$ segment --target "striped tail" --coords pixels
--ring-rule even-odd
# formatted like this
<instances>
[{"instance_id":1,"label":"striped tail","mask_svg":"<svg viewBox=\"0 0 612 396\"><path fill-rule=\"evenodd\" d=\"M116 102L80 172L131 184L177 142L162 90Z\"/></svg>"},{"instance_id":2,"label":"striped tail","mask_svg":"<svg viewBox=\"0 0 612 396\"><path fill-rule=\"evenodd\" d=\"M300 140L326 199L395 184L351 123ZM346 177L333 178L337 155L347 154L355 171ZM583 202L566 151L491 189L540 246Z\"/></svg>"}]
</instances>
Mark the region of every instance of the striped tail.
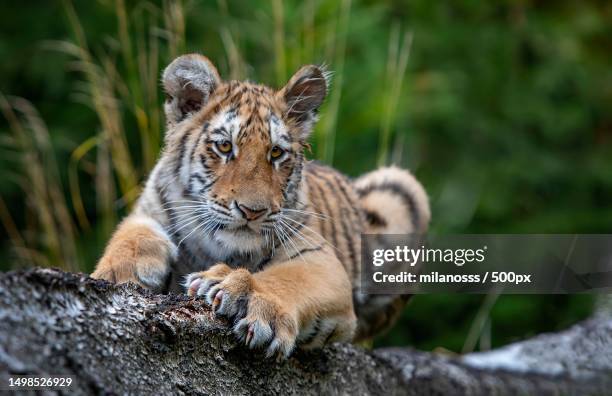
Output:
<instances>
[{"instance_id":1,"label":"striped tail","mask_svg":"<svg viewBox=\"0 0 612 396\"><path fill-rule=\"evenodd\" d=\"M363 175L353 183L358 196L367 221L365 232L369 234L415 234L422 235L427 232L431 215L428 198L423 187L410 172L396 167L386 167ZM357 289L354 292L354 306L358 319L358 323L355 341L366 340L387 329L394 323L411 295L365 295Z\"/></svg>"},{"instance_id":2,"label":"striped tail","mask_svg":"<svg viewBox=\"0 0 612 396\"><path fill-rule=\"evenodd\" d=\"M355 181L354 185L359 197L368 222L367 233L393 234L422 234L427 232L431 214L429 206L428 198L423 187L410 172L396 167L385 167L363 175Z\"/></svg>"}]
</instances>

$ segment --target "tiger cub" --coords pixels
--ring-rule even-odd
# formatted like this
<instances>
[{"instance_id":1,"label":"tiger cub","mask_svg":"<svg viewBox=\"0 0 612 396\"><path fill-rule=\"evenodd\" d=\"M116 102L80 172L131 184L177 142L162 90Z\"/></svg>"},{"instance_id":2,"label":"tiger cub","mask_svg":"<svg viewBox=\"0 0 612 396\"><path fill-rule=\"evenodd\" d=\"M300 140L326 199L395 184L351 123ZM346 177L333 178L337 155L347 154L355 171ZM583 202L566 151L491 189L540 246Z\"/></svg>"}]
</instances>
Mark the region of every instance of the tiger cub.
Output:
<instances>
[{"instance_id":1,"label":"tiger cub","mask_svg":"<svg viewBox=\"0 0 612 396\"><path fill-rule=\"evenodd\" d=\"M409 172L395 168L382 168L351 181L333 169L305 160L304 153L318 110L328 91L329 74L316 65L303 66L280 91L249 82L222 80L213 64L204 56L191 54L178 57L163 71L163 86L167 96L164 106L167 126L163 151L149 178L133 212L118 226L92 276L116 282L131 281L159 292L185 289L190 296L202 296L216 314L228 318L237 337L249 347L265 349L268 356L288 357L297 345L304 349L320 347L329 342L358 340L370 337L390 324L403 306L405 298L390 296L369 296L359 293L360 233L425 233L430 216L427 196L422 187Z\"/></svg>"}]
</instances>

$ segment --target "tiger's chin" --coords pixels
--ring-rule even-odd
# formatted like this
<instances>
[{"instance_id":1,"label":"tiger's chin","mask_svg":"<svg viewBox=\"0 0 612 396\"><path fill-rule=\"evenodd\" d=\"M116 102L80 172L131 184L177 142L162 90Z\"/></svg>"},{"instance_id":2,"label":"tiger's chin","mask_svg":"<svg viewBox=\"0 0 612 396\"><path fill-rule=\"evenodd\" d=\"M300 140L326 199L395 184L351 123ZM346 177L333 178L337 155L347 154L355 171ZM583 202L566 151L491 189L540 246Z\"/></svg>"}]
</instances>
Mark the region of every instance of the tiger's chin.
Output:
<instances>
[{"instance_id":1,"label":"tiger's chin","mask_svg":"<svg viewBox=\"0 0 612 396\"><path fill-rule=\"evenodd\" d=\"M220 230L215 233L215 240L223 246L228 252L249 253L253 253L262 251L266 245L266 238L262 235L261 231L255 230L245 225L240 227L230 229L228 228Z\"/></svg>"}]
</instances>

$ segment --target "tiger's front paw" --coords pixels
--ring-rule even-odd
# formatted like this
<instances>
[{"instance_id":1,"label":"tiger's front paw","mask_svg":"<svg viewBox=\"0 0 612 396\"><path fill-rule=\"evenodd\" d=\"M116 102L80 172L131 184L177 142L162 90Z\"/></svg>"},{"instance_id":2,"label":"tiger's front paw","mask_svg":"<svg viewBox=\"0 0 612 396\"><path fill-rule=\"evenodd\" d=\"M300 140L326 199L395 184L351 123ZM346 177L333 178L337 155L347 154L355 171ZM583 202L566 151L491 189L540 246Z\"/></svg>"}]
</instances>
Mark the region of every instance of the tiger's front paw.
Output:
<instances>
[{"instance_id":1,"label":"tiger's front paw","mask_svg":"<svg viewBox=\"0 0 612 396\"><path fill-rule=\"evenodd\" d=\"M91 275L94 278L107 280L117 283L134 282L146 288L156 291L163 291L171 272L170 264L176 259L178 252L176 245L171 241L160 225L150 218L137 216L126 219L113 236L95 270Z\"/></svg>"},{"instance_id":2,"label":"tiger's front paw","mask_svg":"<svg viewBox=\"0 0 612 396\"><path fill-rule=\"evenodd\" d=\"M91 275L91 278L102 279L117 283L133 282L145 288L156 291L162 290L170 273L169 261L171 256L169 252L168 254L164 254L148 256L125 257L114 255L109 255L104 257L96 269Z\"/></svg>"},{"instance_id":3,"label":"tiger's front paw","mask_svg":"<svg viewBox=\"0 0 612 396\"><path fill-rule=\"evenodd\" d=\"M265 349L266 357L270 357L275 356L279 360L288 358L295 347L298 333L298 324L296 319L288 313L286 308L283 305L275 296L268 293L258 292L253 292L249 300L247 312L245 317L236 322L233 331L240 341L244 342L246 346L252 349L259 348Z\"/></svg>"},{"instance_id":4,"label":"tiger's front paw","mask_svg":"<svg viewBox=\"0 0 612 396\"><path fill-rule=\"evenodd\" d=\"M220 263L213 266L209 269L205 271L190 273L185 279L184 286L189 296L205 296L210 289L225 279L225 277L233 271L230 267L223 263Z\"/></svg>"},{"instance_id":5,"label":"tiger's front paw","mask_svg":"<svg viewBox=\"0 0 612 396\"><path fill-rule=\"evenodd\" d=\"M215 314L226 318L233 323L233 331L239 340L245 343L247 347L265 349L267 357L276 356L280 358L287 358L294 349L297 335L297 321L292 318L282 304L273 294L257 290L251 273L243 269L231 270L221 281L206 272L193 274L188 277L188 290L191 295L203 296Z\"/></svg>"}]
</instances>

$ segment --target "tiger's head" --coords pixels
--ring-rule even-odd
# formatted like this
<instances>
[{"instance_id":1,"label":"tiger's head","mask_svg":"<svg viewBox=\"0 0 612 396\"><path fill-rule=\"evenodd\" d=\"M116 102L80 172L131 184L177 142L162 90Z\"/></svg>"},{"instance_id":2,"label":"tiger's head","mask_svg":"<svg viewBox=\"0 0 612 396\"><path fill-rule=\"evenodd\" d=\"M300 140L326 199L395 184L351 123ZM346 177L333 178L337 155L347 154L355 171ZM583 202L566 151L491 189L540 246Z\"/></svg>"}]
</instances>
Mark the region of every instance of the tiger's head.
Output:
<instances>
[{"instance_id":1,"label":"tiger's head","mask_svg":"<svg viewBox=\"0 0 612 396\"><path fill-rule=\"evenodd\" d=\"M191 54L178 57L163 71L163 84L166 96L164 107L167 122L166 151L174 151L176 160L176 176L184 190L183 195L201 204L198 209L203 220L195 223L218 243L230 250L249 252L262 249L280 218L298 205L301 174L308 137L317 118L317 110L325 98L328 88L328 74L322 68L312 65L304 66L279 90L248 82L222 80L214 65L204 56Z\"/></svg>"}]
</instances>

